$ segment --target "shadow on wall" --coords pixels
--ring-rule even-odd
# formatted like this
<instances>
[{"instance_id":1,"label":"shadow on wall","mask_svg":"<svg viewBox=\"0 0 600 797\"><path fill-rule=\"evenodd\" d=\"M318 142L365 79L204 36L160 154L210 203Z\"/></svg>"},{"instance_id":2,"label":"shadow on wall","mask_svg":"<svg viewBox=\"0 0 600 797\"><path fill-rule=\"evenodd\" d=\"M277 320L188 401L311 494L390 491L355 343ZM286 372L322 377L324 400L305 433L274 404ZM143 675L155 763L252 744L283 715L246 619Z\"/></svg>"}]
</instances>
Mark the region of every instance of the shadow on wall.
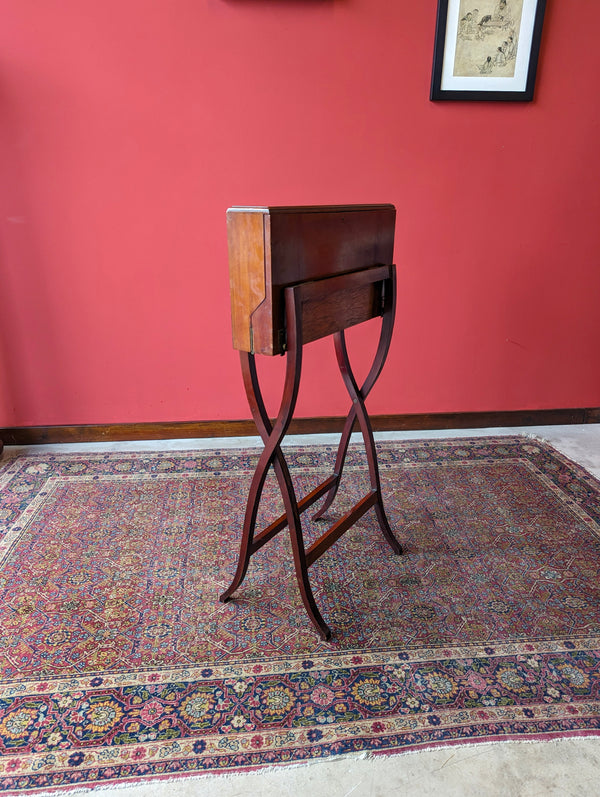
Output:
<instances>
[{"instance_id":1,"label":"shadow on wall","mask_svg":"<svg viewBox=\"0 0 600 797\"><path fill-rule=\"evenodd\" d=\"M36 228L36 209L31 203L28 189L31 165L27 163L26 153L33 133L18 115L17 106L6 86L0 86L0 168L3 178L0 194L0 294L3 300L0 318L0 426L14 425L17 411L20 418L34 417L40 406L54 405L60 401L61 371L61 356L54 333L56 309L49 300L48 279L42 268L44 256Z\"/></svg>"}]
</instances>

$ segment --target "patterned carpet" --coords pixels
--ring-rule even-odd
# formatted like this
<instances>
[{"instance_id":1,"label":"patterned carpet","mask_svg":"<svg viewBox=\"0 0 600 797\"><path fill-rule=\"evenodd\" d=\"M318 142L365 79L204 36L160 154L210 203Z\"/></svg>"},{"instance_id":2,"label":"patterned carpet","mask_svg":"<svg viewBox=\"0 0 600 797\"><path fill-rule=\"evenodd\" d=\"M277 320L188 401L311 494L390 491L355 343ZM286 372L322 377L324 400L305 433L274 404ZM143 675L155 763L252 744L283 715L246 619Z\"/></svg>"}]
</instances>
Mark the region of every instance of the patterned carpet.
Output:
<instances>
[{"instance_id":1,"label":"patterned carpet","mask_svg":"<svg viewBox=\"0 0 600 797\"><path fill-rule=\"evenodd\" d=\"M515 437L378 444L383 492L390 522L406 552L394 557L371 511L309 570L316 600L335 637L330 644L320 641L309 624L297 592L288 538L283 533L255 555L235 601L222 606L216 598L234 574L246 495L259 451L242 451L75 455L4 455L0 477L0 790L17 793L250 768L360 751L397 751L465 741L600 733L600 483L545 444ZM331 472L334 448L290 450L288 457L299 495L305 493ZM329 512L332 519L366 491L362 449L351 448L341 494ZM269 476L259 528L281 512L275 481ZM319 533L319 524L306 523L307 540Z\"/></svg>"}]
</instances>

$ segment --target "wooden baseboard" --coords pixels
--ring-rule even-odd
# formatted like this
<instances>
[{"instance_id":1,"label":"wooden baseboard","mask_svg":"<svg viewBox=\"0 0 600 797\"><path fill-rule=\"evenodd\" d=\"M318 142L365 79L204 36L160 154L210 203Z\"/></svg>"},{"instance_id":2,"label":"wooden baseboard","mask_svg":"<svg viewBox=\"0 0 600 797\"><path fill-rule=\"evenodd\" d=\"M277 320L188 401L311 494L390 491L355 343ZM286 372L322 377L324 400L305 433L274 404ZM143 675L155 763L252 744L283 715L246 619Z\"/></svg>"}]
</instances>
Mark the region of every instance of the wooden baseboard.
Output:
<instances>
[{"instance_id":1,"label":"wooden baseboard","mask_svg":"<svg viewBox=\"0 0 600 797\"><path fill-rule=\"evenodd\" d=\"M70 443L232 437L253 436L257 434L253 421L249 420L140 423L57 426L14 427L0 429L0 440L6 445L32 445L56 443ZM374 431L402 431L510 427L600 423L600 408L525 410L513 411L394 415L377 415L370 417ZM288 434L339 433L345 421L342 417L314 417L293 419Z\"/></svg>"}]
</instances>

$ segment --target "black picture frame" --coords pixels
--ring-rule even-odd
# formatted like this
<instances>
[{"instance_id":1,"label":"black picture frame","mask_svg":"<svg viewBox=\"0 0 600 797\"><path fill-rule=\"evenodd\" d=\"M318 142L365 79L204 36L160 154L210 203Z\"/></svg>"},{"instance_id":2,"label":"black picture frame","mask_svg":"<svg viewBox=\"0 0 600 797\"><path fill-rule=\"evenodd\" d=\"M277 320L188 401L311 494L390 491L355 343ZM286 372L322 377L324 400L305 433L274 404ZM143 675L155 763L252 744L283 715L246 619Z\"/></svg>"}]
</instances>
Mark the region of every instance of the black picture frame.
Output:
<instances>
[{"instance_id":1,"label":"black picture frame","mask_svg":"<svg viewBox=\"0 0 600 797\"><path fill-rule=\"evenodd\" d=\"M468 0L438 0L438 7L430 97L432 101L452 100L473 101L518 101L527 102L533 100L546 0Z\"/></svg>"}]
</instances>

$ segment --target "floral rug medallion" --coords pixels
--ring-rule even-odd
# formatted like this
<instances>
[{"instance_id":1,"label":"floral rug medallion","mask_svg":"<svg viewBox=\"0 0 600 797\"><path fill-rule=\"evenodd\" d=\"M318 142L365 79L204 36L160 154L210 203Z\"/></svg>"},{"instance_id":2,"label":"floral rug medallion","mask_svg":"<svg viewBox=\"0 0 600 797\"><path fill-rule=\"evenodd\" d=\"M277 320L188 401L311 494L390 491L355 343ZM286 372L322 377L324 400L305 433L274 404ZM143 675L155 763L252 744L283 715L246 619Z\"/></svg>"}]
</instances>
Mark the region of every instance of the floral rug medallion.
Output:
<instances>
[{"instance_id":1,"label":"floral rug medallion","mask_svg":"<svg viewBox=\"0 0 600 797\"><path fill-rule=\"evenodd\" d=\"M330 644L318 640L299 601L288 538L284 532L253 556L247 577L229 605L217 601L235 571L247 491L260 450L3 456L0 478L0 791L18 794L179 776L188 773L234 771L361 751L391 752L465 741L600 734L600 483L543 442L514 437L378 444L385 509L405 554L393 555L371 511L309 570L316 601L334 636ZM286 449L298 495L303 495L332 471L334 447ZM340 495L328 513L333 520L365 492L365 464L360 447L351 447ZM261 506L260 529L283 511L277 485L270 475ZM304 524L307 542L320 533L319 522Z\"/></svg>"}]
</instances>

